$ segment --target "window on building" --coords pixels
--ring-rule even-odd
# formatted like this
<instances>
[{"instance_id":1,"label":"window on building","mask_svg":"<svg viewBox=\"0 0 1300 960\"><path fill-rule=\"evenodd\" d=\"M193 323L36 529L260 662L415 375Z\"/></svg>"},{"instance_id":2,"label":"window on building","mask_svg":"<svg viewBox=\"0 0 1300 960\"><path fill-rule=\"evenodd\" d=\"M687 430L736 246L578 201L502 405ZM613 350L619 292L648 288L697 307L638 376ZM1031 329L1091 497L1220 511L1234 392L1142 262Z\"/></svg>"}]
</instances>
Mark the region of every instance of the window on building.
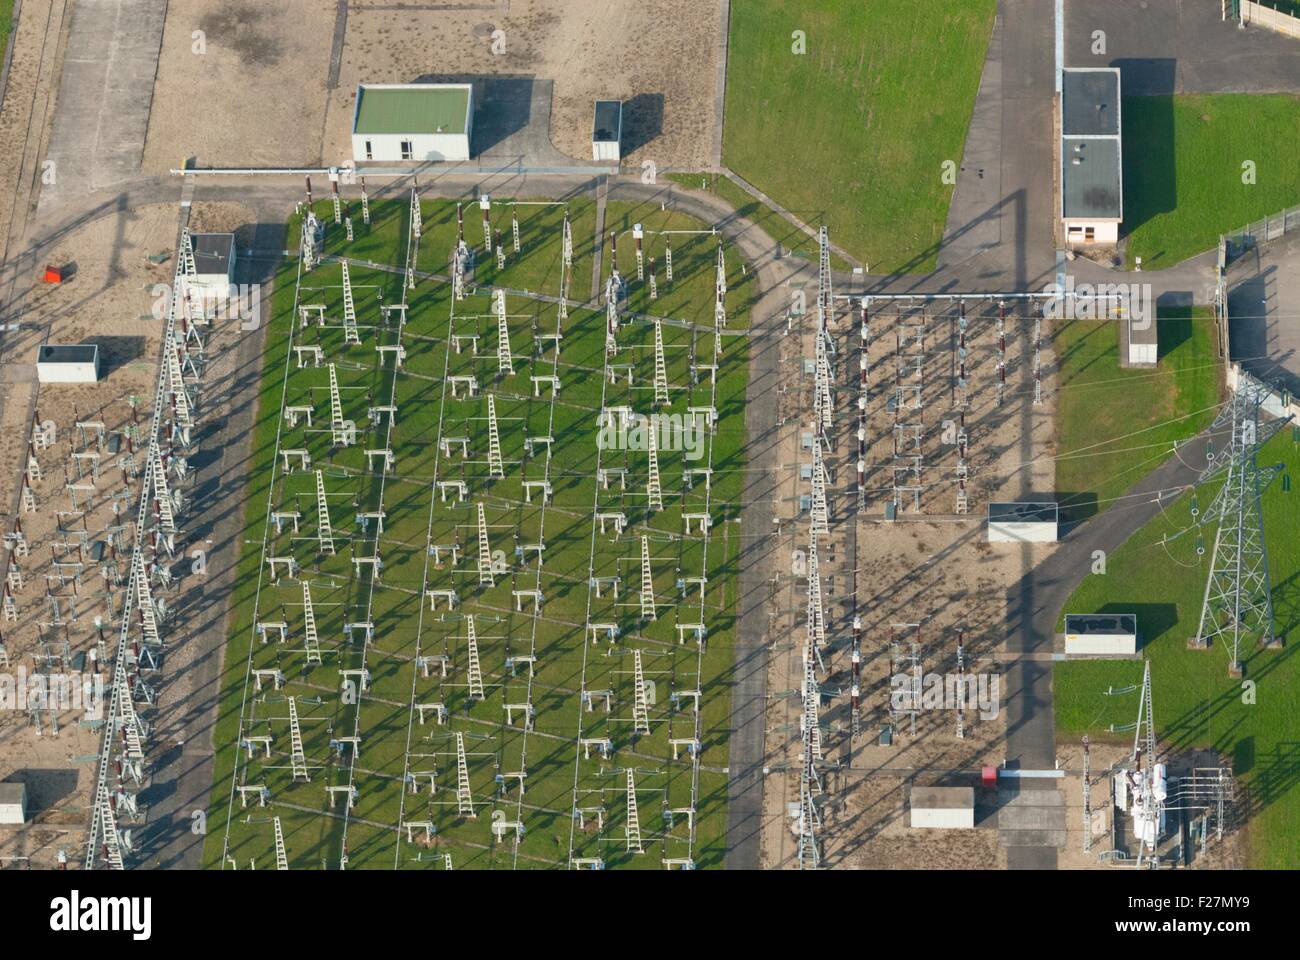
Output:
<instances>
[{"instance_id":1,"label":"window on building","mask_svg":"<svg viewBox=\"0 0 1300 960\"><path fill-rule=\"evenodd\" d=\"M372 141L366 140L364 143L364 152L366 160L373 160L373 152Z\"/></svg>"},{"instance_id":2,"label":"window on building","mask_svg":"<svg viewBox=\"0 0 1300 960\"><path fill-rule=\"evenodd\" d=\"M413 159L413 149L412 142L408 140L404 140L400 142L401 156L402 160L409 160Z\"/></svg>"},{"instance_id":3,"label":"window on building","mask_svg":"<svg viewBox=\"0 0 1300 960\"><path fill-rule=\"evenodd\" d=\"M1085 242L1091 243L1095 241L1095 227L1086 227L1084 234Z\"/></svg>"}]
</instances>

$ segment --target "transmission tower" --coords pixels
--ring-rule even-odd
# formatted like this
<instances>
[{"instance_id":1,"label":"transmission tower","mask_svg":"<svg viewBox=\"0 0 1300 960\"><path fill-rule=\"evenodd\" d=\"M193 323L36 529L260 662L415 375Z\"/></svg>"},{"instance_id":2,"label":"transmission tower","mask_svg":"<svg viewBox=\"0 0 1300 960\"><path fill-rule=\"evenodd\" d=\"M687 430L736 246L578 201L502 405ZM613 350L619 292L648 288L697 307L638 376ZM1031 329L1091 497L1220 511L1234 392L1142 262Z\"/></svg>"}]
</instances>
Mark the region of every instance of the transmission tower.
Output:
<instances>
[{"instance_id":1,"label":"transmission tower","mask_svg":"<svg viewBox=\"0 0 1300 960\"><path fill-rule=\"evenodd\" d=\"M820 438L814 438L813 443L811 526L816 534L829 536L829 512L826 487L826 474Z\"/></svg>"},{"instance_id":2,"label":"transmission tower","mask_svg":"<svg viewBox=\"0 0 1300 960\"><path fill-rule=\"evenodd\" d=\"M473 808L463 733L457 732L456 737L457 769L457 792L458 814L472 819L477 818Z\"/></svg>"},{"instance_id":3,"label":"transmission tower","mask_svg":"<svg viewBox=\"0 0 1300 960\"><path fill-rule=\"evenodd\" d=\"M502 375L513 374L513 358L510 345L506 310L505 291L499 289L494 292L494 302L498 325L498 341L497 345L498 373Z\"/></svg>"},{"instance_id":4,"label":"transmission tower","mask_svg":"<svg viewBox=\"0 0 1300 960\"><path fill-rule=\"evenodd\" d=\"M654 387L656 404L662 404L666 405L670 403L667 378L665 355L664 351L661 321L657 318L654 322Z\"/></svg>"},{"instance_id":5,"label":"transmission tower","mask_svg":"<svg viewBox=\"0 0 1300 960\"><path fill-rule=\"evenodd\" d=\"M640 601L641 615L644 619L657 620L656 609L653 591L653 584L648 537L643 535L641 539L641 582Z\"/></svg>"},{"instance_id":6,"label":"transmission tower","mask_svg":"<svg viewBox=\"0 0 1300 960\"><path fill-rule=\"evenodd\" d=\"M627 802L626 851L630 852L643 853L640 830L638 810L635 791L634 771L629 767L626 772Z\"/></svg>"},{"instance_id":7,"label":"transmission tower","mask_svg":"<svg viewBox=\"0 0 1300 960\"><path fill-rule=\"evenodd\" d=\"M488 394L489 457L488 455L490 477L503 479L505 475L503 464L494 395Z\"/></svg>"},{"instance_id":8,"label":"transmission tower","mask_svg":"<svg viewBox=\"0 0 1300 960\"><path fill-rule=\"evenodd\" d=\"M478 649L474 616L471 614L466 616L467 628L468 672L468 678L469 698L476 700L485 700L485 695L482 678Z\"/></svg>"},{"instance_id":9,"label":"transmission tower","mask_svg":"<svg viewBox=\"0 0 1300 960\"><path fill-rule=\"evenodd\" d=\"M656 431L655 425L652 421L646 426L647 448L649 460L649 470L647 490L648 500L650 511L663 511L662 491L657 450Z\"/></svg>"},{"instance_id":10,"label":"transmission tower","mask_svg":"<svg viewBox=\"0 0 1300 960\"><path fill-rule=\"evenodd\" d=\"M302 580L304 615L304 644L306 652L306 663L320 665L322 661L311 593L309 580Z\"/></svg>"},{"instance_id":11,"label":"transmission tower","mask_svg":"<svg viewBox=\"0 0 1300 960\"><path fill-rule=\"evenodd\" d=\"M296 705L296 697L289 697L288 701L290 725L292 774L295 781L310 781L310 776L306 761L303 742Z\"/></svg>"},{"instance_id":12,"label":"transmission tower","mask_svg":"<svg viewBox=\"0 0 1300 960\"><path fill-rule=\"evenodd\" d=\"M1150 660L1144 663L1144 673L1132 757L1135 762L1138 784L1134 807L1135 826L1139 837L1139 853L1136 866L1141 867L1144 855L1148 850L1154 854L1158 842L1165 798L1165 787L1159 776L1156 758L1155 730L1152 701ZM1144 753L1146 761L1144 769L1143 762Z\"/></svg>"},{"instance_id":13,"label":"transmission tower","mask_svg":"<svg viewBox=\"0 0 1300 960\"><path fill-rule=\"evenodd\" d=\"M633 729L635 735L650 734L650 729L648 715L648 700L640 650L633 650L634 670L634 724Z\"/></svg>"},{"instance_id":14,"label":"transmission tower","mask_svg":"<svg viewBox=\"0 0 1300 960\"><path fill-rule=\"evenodd\" d=\"M322 553L333 555L336 551L332 536L332 529L322 471L316 470L315 474L318 515L318 536Z\"/></svg>"},{"instance_id":15,"label":"transmission tower","mask_svg":"<svg viewBox=\"0 0 1300 960\"><path fill-rule=\"evenodd\" d=\"M347 260L340 260L342 275L343 301L345 340L345 345L359 345L361 342L358 329L350 276L349 266Z\"/></svg>"},{"instance_id":16,"label":"transmission tower","mask_svg":"<svg viewBox=\"0 0 1300 960\"><path fill-rule=\"evenodd\" d=\"M286 871L289 869L280 816L273 817L277 870Z\"/></svg>"},{"instance_id":17,"label":"transmission tower","mask_svg":"<svg viewBox=\"0 0 1300 960\"><path fill-rule=\"evenodd\" d=\"M1268 646L1274 642L1275 626L1261 496L1282 466L1259 467L1258 451L1290 418L1272 420L1267 427L1261 425L1260 408L1271 392L1266 386L1242 372L1236 391L1215 420L1214 427L1231 426L1231 445L1225 462L1213 462L1200 475L1201 484L1227 472L1221 488L1199 523L1219 522L1194 646L1205 648L1217 639L1231 648L1230 675L1241 676L1243 650L1256 644Z\"/></svg>"},{"instance_id":18,"label":"transmission tower","mask_svg":"<svg viewBox=\"0 0 1300 960\"><path fill-rule=\"evenodd\" d=\"M478 577L480 585L495 586L491 553L487 531L484 506L481 502L476 504L477 510L478 564Z\"/></svg>"}]
</instances>

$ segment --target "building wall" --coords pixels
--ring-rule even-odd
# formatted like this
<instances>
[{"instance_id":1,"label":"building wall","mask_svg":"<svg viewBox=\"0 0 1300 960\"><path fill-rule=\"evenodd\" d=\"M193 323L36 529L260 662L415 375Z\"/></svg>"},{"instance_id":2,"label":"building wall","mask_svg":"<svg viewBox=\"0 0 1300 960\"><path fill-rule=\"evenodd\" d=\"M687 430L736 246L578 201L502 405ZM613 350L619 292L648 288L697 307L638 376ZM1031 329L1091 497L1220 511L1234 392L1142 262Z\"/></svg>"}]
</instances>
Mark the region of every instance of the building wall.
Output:
<instances>
[{"instance_id":1,"label":"building wall","mask_svg":"<svg viewBox=\"0 0 1300 960\"><path fill-rule=\"evenodd\" d=\"M1114 221L1102 222L1066 220L1063 223L1067 244L1073 246L1116 244L1118 240L1118 231L1119 223ZM1081 231L1091 227L1095 232L1095 238L1090 241L1085 241L1082 235L1072 235L1071 231L1077 229Z\"/></svg>"},{"instance_id":2,"label":"building wall","mask_svg":"<svg viewBox=\"0 0 1300 960\"><path fill-rule=\"evenodd\" d=\"M364 162L368 159L387 162L403 162L401 143L404 139L411 141L413 153L411 161L427 162L432 161L465 161L470 158L469 134L364 135L355 133L352 138L354 161ZM372 157L366 157L365 142L370 140L372 147Z\"/></svg>"},{"instance_id":3,"label":"building wall","mask_svg":"<svg viewBox=\"0 0 1300 960\"><path fill-rule=\"evenodd\" d=\"M593 141L593 160L598 161L604 161L616 163L620 161L620 144L616 142L606 141Z\"/></svg>"},{"instance_id":4,"label":"building wall","mask_svg":"<svg viewBox=\"0 0 1300 960\"><path fill-rule=\"evenodd\" d=\"M37 362L38 383L94 383L98 381L98 366L96 362L72 363L65 362L53 363L47 363Z\"/></svg>"},{"instance_id":5,"label":"building wall","mask_svg":"<svg viewBox=\"0 0 1300 960\"><path fill-rule=\"evenodd\" d=\"M1130 342L1128 351L1130 364L1156 366L1158 359L1158 344L1138 344Z\"/></svg>"},{"instance_id":6,"label":"building wall","mask_svg":"<svg viewBox=\"0 0 1300 960\"><path fill-rule=\"evenodd\" d=\"M1136 637L1132 635L1116 634L1067 634L1065 638L1065 654L1070 655L1118 656L1132 655L1136 654Z\"/></svg>"},{"instance_id":7,"label":"building wall","mask_svg":"<svg viewBox=\"0 0 1300 960\"><path fill-rule=\"evenodd\" d=\"M911 813L911 828L974 829L974 809L938 808L912 808Z\"/></svg>"},{"instance_id":8,"label":"building wall","mask_svg":"<svg viewBox=\"0 0 1300 960\"><path fill-rule=\"evenodd\" d=\"M1058 536L1057 525L1053 523L1037 522L1021 522L989 521L988 526L988 542L1041 542L1045 543L1056 542Z\"/></svg>"}]
</instances>

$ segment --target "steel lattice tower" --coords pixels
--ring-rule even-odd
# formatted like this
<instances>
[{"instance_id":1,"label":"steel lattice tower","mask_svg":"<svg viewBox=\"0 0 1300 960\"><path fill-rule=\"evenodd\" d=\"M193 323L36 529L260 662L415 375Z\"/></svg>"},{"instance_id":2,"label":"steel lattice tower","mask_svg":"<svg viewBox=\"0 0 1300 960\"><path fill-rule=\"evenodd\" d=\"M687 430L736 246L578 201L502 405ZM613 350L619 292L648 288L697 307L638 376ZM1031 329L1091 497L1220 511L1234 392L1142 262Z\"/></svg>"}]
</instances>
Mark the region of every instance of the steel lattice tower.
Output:
<instances>
[{"instance_id":1,"label":"steel lattice tower","mask_svg":"<svg viewBox=\"0 0 1300 960\"><path fill-rule=\"evenodd\" d=\"M1195 644L1207 648L1215 639L1231 647L1230 673L1240 676L1242 650L1254 644L1269 645L1274 641L1274 616L1261 495L1280 470L1280 466L1261 468L1258 463L1258 450L1287 420L1274 420L1266 431L1260 427L1260 407L1271 392L1266 386L1243 373L1236 389L1214 423L1215 428L1231 424L1231 444L1225 463L1212 463L1199 477L1202 483L1226 473L1226 480L1200 522L1219 521Z\"/></svg>"}]
</instances>

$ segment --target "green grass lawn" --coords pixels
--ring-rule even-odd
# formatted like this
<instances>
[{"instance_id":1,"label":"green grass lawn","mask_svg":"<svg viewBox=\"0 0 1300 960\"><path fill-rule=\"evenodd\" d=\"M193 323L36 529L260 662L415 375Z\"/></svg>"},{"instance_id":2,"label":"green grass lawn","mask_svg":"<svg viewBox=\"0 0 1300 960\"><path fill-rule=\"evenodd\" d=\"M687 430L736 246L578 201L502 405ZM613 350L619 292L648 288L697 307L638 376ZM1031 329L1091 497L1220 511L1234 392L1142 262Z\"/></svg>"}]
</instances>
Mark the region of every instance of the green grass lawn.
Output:
<instances>
[{"instance_id":1,"label":"green grass lawn","mask_svg":"<svg viewBox=\"0 0 1300 960\"><path fill-rule=\"evenodd\" d=\"M602 856L609 866L662 870L661 858L691 854L699 867L721 867L725 850L727 754L744 461L747 340L726 336L715 379L691 376L692 357L712 358L713 335L674 324L662 330L672 410L716 402L719 422L698 465L673 450L659 455L665 509L649 514L643 501L649 457L638 451L596 451L597 412L604 405L648 409L654 364L653 325L630 318L619 330L619 356L633 375L607 378L604 312L572 307L556 354L556 307L519 295L507 299L514 374L496 376L496 322L487 285L452 305L448 283L423 279L411 292L406 326L382 325L375 300L401 300L401 275L357 264L350 271L363 345L346 348L339 323L302 328L295 305L322 302L333 319L341 314L341 267L329 261L302 275L291 257L278 271L265 347L244 538L223 670L205 864L219 867L227 851L241 869L273 863L271 816L280 817L291 866L337 868L344 840L351 868L440 868L447 852L457 868L564 868L569 856ZM655 301L682 319L700 294L710 315L717 239L706 233L674 243L676 276ZM374 204L370 231L355 223L351 245L330 222L324 254L401 264L407 205L393 202ZM522 229L522 251L490 276L553 294L559 245L535 223ZM330 444L327 370L294 364L289 343L320 344L339 379L343 416L369 432L355 447ZM641 534L650 542L657 619L641 622L635 589L593 598L587 571L637 579ZM278 464L276 449L307 448L324 477L337 553L319 550L313 475ZM426 200L420 264L435 263L454 235L454 204ZM382 446L387 436L368 409L394 394L401 413L391 436L396 468L383 479L368 468L364 448ZM649 735L630 736L632 649L641 650L651 695ZM504 570L492 585L478 583L472 548L480 502ZM623 850L625 767L635 768L646 856ZM286 696L295 696L312 780L300 782L289 771ZM650 230L704 227L680 214L611 205L611 230L633 216ZM701 767L674 755L668 739L688 737L696 724L691 699L671 700L674 691L700 689ZM464 734L476 819L457 814L454 733ZM465 613L475 613L486 699L469 700ZM301 580L310 580L323 663L306 660ZM505 477L486 476L488 395L496 406ZM626 511L632 528L623 537L593 535L593 509ZM340 696L339 671L364 664L371 674L359 703ZM271 583L261 559L264 532L269 556L294 556L301 575ZM231 780L270 788L271 807L231 803ZM733 252L726 264L735 281L734 325L745 324L746 274ZM575 788L582 807L604 811L605 827L570 832ZM522 842L494 843L490 826L496 814L527 827ZM355 572L351 558L370 555L378 542L384 562L382 583ZM619 644L588 643L587 619L621 624ZM256 621L287 622L290 642L260 643L252 629ZM373 346L399 341L407 349L400 373L377 361ZM358 786L356 805L344 824L342 799L331 808L325 786ZM421 592L424 586L458 591L457 608L432 610ZM315 407L315 427L282 423L281 404ZM273 756L239 754L240 736L273 736ZM710 535L683 534L683 513L703 511L714 520ZM467 482L468 502L443 502L433 479ZM706 647L678 642L677 623L707 623ZM614 711L582 709L583 689L613 691ZM301 513L303 529L267 527L267 508ZM374 622L368 649L343 639L344 623ZM415 723L413 703L446 705L446 723ZM284 688L256 690L249 669L282 670ZM626 469L628 486L597 487L596 465ZM537 586L545 596L544 610L520 609L512 591ZM438 840L430 850L398 826L432 822ZM479 396L450 396L448 377L476 375ZM613 755L585 757L575 741L610 737ZM358 732L362 748L354 763L338 754L335 739ZM460 544L460 563L429 559L428 544ZM536 711L531 731L503 708L527 699ZM440 453L439 437L467 437L470 457ZM685 596L677 577L708 577L707 596ZM358 512L384 510L383 535L360 527ZM545 539L545 564L520 560L521 547ZM562 380L560 393L533 389L530 377L555 374ZM416 656L448 656L448 673L417 667ZM546 506L522 484L545 479L554 489ZM711 467L711 484L686 481L690 465ZM694 842L685 817L664 812L688 806L696 796ZM629 302L646 297L629 261ZM528 772L526 798L506 776L522 768ZM508 658L532 651L537 663L510 669ZM529 454L524 438L553 437Z\"/></svg>"},{"instance_id":2,"label":"green grass lawn","mask_svg":"<svg viewBox=\"0 0 1300 960\"><path fill-rule=\"evenodd\" d=\"M810 225L827 224L836 243L864 262L872 273L932 271L953 188L941 181L943 161L960 162L996 8L995 0L917 0L866 5L845 0L812 4L789 0L751 0L731 8L724 138L724 163ZM806 54L792 53L792 33L800 29L806 37Z\"/></svg>"},{"instance_id":3,"label":"green grass lawn","mask_svg":"<svg viewBox=\"0 0 1300 960\"><path fill-rule=\"evenodd\" d=\"M1249 844L1252 866L1262 868L1300 868L1300 850L1293 840L1300 831L1300 757L1300 659L1295 656L1300 639L1300 539L1294 535L1300 521L1300 488L1285 493L1280 479L1265 493L1264 504L1278 634L1286 637L1283 650L1243 650L1247 680L1256 685L1254 704L1243 703L1243 683L1227 676L1229 652L1221 646L1206 651L1188 650L1185 641L1196 632L1214 537L1213 527L1204 531L1205 554L1198 556L1196 537L1190 533L1168 543L1161 540L1189 527L1191 499L1185 495L1108 557L1106 574L1087 577L1065 605L1068 613L1136 612L1145 656L1152 661L1153 705L1159 735L1171 749L1212 748L1228 759L1250 796ZM1056 730L1061 739L1075 739L1086 733L1095 739L1131 742L1132 735L1110 735L1109 725L1130 722L1136 717L1136 696L1105 696L1105 690L1142 682L1142 663L1132 661L1079 661L1056 664L1054 675ZM1294 478L1300 470L1300 449L1288 428L1268 444L1260 456L1261 464L1283 463ZM1198 494L1201 508L1208 505L1211 489Z\"/></svg>"},{"instance_id":4,"label":"green grass lawn","mask_svg":"<svg viewBox=\"0 0 1300 960\"><path fill-rule=\"evenodd\" d=\"M792 254L817 262L819 254L816 240L786 218L747 192L726 176L709 173L668 173L667 177L683 186L712 194L730 205L739 216L752 222ZM848 273L854 266L832 251L831 256L832 269Z\"/></svg>"},{"instance_id":5,"label":"green grass lawn","mask_svg":"<svg viewBox=\"0 0 1300 960\"><path fill-rule=\"evenodd\" d=\"M13 29L12 19L14 4L14 0L0 0L0 61L2 61Z\"/></svg>"},{"instance_id":6,"label":"green grass lawn","mask_svg":"<svg viewBox=\"0 0 1300 960\"><path fill-rule=\"evenodd\" d=\"M1216 354L1212 311L1208 308L1160 310L1158 317L1159 365L1155 370L1119 368L1120 328L1116 321L1074 320L1057 327L1054 346L1060 367L1060 392L1057 411L1058 454L1056 488L1069 518L1078 521L1106 508L1112 500L1171 455L1173 443L1196 434L1213 419L1223 375Z\"/></svg>"},{"instance_id":7,"label":"green grass lawn","mask_svg":"<svg viewBox=\"0 0 1300 960\"><path fill-rule=\"evenodd\" d=\"M1300 164L1296 161L1300 132L1300 98L1289 95L1224 94L1168 97L1126 97L1123 101L1124 169L1124 229L1128 234L1127 256L1130 264L1141 255L1144 268L1163 269L1216 246L1220 235L1300 203ZM1255 162L1255 184L1242 183L1243 161Z\"/></svg>"},{"instance_id":8,"label":"green grass lawn","mask_svg":"<svg viewBox=\"0 0 1300 960\"><path fill-rule=\"evenodd\" d=\"M1273 8L1279 12L1300 18L1300 0L1260 0L1266 7Z\"/></svg>"}]
</instances>

